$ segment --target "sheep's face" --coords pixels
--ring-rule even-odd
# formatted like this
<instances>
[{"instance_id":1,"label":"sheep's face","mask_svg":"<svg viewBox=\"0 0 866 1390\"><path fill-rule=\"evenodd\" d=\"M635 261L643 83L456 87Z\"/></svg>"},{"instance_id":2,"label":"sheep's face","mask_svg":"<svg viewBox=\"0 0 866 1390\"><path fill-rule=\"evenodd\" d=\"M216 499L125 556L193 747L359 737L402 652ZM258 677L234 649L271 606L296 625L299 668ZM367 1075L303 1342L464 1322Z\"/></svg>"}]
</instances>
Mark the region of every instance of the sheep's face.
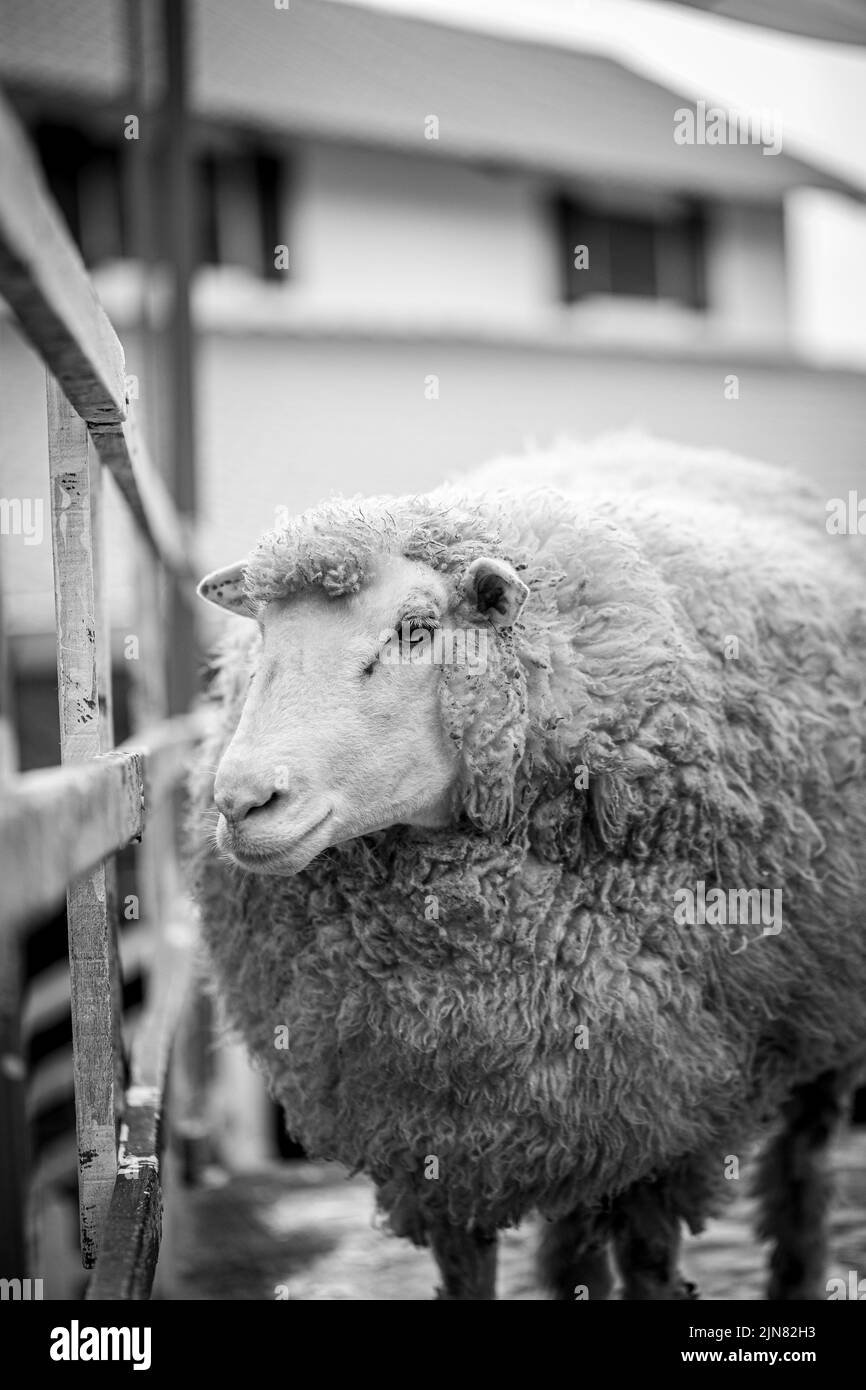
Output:
<instances>
[{"instance_id":1,"label":"sheep's face","mask_svg":"<svg viewBox=\"0 0 866 1390\"><path fill-rule=\"evenodd\" d=\"M486 629L513 621L528 591L515 573L500 561L475 560L463 584L481 621L474 629L455 617L454 593L431 567L399 557L383 556L377 572L356 594L333 598L317 587L269 603L253 615L244 596L242 564L209 575L198 588L202 597L243 616L254 616L261 628L260 650L238 724L216 772L213 797L219 813L217 846L247 870L284 875L297 873L329 846L397 824L446 827L457 814L458 752L442 730L440 691L443 660L483 665Z\"/></svg>"}]
</instances>

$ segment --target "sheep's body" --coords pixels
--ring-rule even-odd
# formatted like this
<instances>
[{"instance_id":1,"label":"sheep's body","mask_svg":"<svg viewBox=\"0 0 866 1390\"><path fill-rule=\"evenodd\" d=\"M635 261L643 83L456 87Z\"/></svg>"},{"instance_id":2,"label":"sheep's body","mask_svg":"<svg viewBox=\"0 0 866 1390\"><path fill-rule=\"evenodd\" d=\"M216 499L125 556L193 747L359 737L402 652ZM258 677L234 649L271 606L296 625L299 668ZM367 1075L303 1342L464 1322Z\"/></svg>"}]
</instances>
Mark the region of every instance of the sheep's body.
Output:
<instances>
[{"instance_id":1,"label":"sheep's body","mask_svg":"<svg viewBox=\"0 0 866 1390\"><path fill-rule=\"evenodd\" d=\"M248 585L261 600L318 582L335 594L352 590L376 549L393 547L455 577L481 551L502 555L517 567L532 592L519 628L493 646L486 678L443 671L443 720L464 756L465 818L451 832L395 828L333 848L294 878L257 877L216 859L209 848L213 770L237 722L258 637L245 628L228 642L214 684L214 726L196 779L193 821L204 934L221 997L308 1152L370 1173L394 1227L418 1240L442 1225L489 1234L534 1209L549 1217L598 1212L639 1183L667 1182L674 1211L696 1227L725 1187L726 1164L775 1120L795 1088L859 1063L866 1047L866 931L862 915L866 805L864 774L866 619L846 542L826 535L823 501L802 490L788 516L736 516L732 507L665 506L638 492L590 505L555 493L484 495L445 490L422 499L387 499L329 505L268 542L250 565ZM678 923L676 893L700 884L728 889L782 891L782 930L765 936L760 925ZM741 477L761 480L765 505L776 475L748 467Z\"/></svg>"}]
</instances>

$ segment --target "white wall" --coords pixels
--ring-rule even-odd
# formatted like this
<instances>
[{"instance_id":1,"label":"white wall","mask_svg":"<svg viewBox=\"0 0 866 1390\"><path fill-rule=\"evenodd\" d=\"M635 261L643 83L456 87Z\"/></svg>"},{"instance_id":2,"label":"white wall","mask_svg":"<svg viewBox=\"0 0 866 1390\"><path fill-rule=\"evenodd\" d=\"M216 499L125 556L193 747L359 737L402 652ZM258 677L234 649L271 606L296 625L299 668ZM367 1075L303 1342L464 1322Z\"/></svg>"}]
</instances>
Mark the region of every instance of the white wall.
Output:
<instances>
[{"instance_id":1,"label":"white wall","mask_svg":"<svg viewBox=\"0 0 866 1390\"><path fill-rule=\"evenodd\" d=\"M528 439L547 444L563 433L583 438L619 427L640 426L660 436L701 444L715 444L796 467L815 479L829 497L866 489L866 393L862 376L764 364L735 353L704 359L686 354L637 353L618 346L581 351L463 344L453 341L245 337L211 337L204 343L200 369L202 521L209 550L220 563L242 556L282 506L297 512L332 493L416 492L502 452L519 452ZM424 382L429 373L439 376L440 399L425 398ZM739 376L739 399L725 399L725 377Z\"/></svg>"},{"instance_id":2,"label":"white wall","mask_svg":"<svg viewBox=\"0 0 866 1390\"><path fill-rule=\"evenodd\" d=\"M553 237L542 198L532 179L523 175L483 171L429 158L307 143L297 149L289 197L292 270L295 294L343 307L376 306L386 319L393 305L405 311L417 307L447 316L474 313L515 315L553 300L558 290Z\"/></svg>"},{"instance_id":3,"label":"white wall","mask_svg":"<svg viewBox=\"0 0 866 1390\"><path fill-rule=\"evenodd\" d=\"M708 306L714 322L724 331L739 334L752 343L779 343L785 340L788 330L788 290L786 273L784 220L781 207L777 209L733 204L717 204L712 209L708 227L707 258L707 280Z\"/></svg>"},{"instance_id":4,"label":"white wall","mask_svg":"<svg viewBox=\"0 0 866 1390\"><path fill-rule=\"evenodd\" d=\"M594 344L476 343L453 336L271 333L205 333L197 365L201 523L204 559L215 565L244 555L274 519L278 506L298 511L334 493L417 492L499 454L519 452L527 440L549 445L559 434L581 438L634 424L660 436L701 444L715 444L796 467L816 480L828 498L866 489L866 393L862 374L813 369L735 351L714 353ZM47 496L43 374L8 328L0 337L0 434L4 443L1 496ZM0 537L4 586L16 627L49 630L52 624L50 539L38 547L24 547L20 537ZM109 574L116 622L129 622L134 612L128 561L129 529L120 504L109 516ZM725 380L734 373L739 379L739 398L725 399ZM439 399L427 399L424 380L439 377ZM136 338L127 335L127 362L137 361Z\"/></svg>"},{"instance_id":5,"label":"white wall","mask_svg":"<svg viewBox=\"0 0 866 1390\"><path fill-rule=\"evenodd\" d=\"M866 208L837 195L805 189L789 194L786 210L788 214L787 238L790 275L792 332L795 344L815 357L866 364Z\"/></svg>"}]
</instances>

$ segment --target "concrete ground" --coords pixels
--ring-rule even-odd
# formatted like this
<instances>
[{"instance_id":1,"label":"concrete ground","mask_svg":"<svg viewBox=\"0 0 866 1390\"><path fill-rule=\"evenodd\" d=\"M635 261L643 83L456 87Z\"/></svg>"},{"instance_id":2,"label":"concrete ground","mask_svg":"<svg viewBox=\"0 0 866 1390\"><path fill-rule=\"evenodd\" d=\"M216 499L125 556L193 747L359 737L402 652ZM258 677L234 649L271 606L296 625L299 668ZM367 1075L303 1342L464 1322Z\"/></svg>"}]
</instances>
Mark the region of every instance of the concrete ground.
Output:
<instances>
[{"instance_id":1,"label":"concrete ground","mask_svg":"<svg viewBox=\"0 0 866 1390\"><path fill-rule=\"evenodd\" d=\"M256 1300L260 1299L410 1301L431 1299L436 1277L430 1255L384 1233L374 1222L372 1192L365 1178L347 1179L336 1166L289 1163L255 1173L230 1177L214 1169L206 1185L195 1189L174 1187L169 1199L155 1297L198 1300ZM701 1236L686 1239L683 1266L705 1300L761 1299L765 1253L751 1236L750 1172L744 1164L732 1207ZM831 1255L826 1274L847 1280L852 1269L866 1280L866 1128L850 1129L834 1146L833 1160L837 1189L831 1215ZM542 1297L534 1275L535 1223L527 1222L521 1229L501 1235L498 1297L507 1300L534 1300Z\"/></svg>"}]
</instances>

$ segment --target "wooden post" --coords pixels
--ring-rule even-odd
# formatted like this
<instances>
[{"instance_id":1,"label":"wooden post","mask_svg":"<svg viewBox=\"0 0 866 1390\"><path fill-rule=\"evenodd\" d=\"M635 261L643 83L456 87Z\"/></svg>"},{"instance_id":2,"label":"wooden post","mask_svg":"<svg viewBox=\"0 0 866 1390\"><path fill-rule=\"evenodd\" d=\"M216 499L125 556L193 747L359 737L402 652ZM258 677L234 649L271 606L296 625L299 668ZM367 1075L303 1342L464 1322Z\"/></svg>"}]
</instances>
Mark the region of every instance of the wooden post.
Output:
<instances>
[{"instance_id":1,"label":"wooden post","mask_svg":"<svg viewBox=\"0 0 866 1390\"><path fill-rule=\"evenodd\" d=\"M189 5L186 0L162 0L166 64L161 150L164 155L168 213L166 250L172 268L173 286L166 358L170 363L170 376L165 382L171 406L171 432L168 440L169 486L180 517L191 528L197 501L195 457L194 372L194 336L191 306L191 294L197 250L194 240L193 173L193 137L188 104ZM200 1170L210 1150L207 1117L207 1079L211 1065L212 1015L210 1000L194 986L182 1027L183 1042L175 1075L177 1098L175 1128L180 1132L185 1151L184 1166L191 1181ZM168 680L169 713L176 714L189 708L198 690L195 619L183 600L176 579L171 579Z\"/></svg>"},{"instance_id":2,"label":"wooden post","mask_svg":"<svg viewBox=\"0 0 866 1390\"><path fill-rule=\"evenodd\" d=\"M166 164L167 251L173 278L167 359L171 368L168 384L172 426L169 441L170 489L181 518L190 522L196 507L193 355L193 332L190 297L194 265L191 147L192 139L187 100L188 66L188 16L186 0L162 0L166 58L166 92L162 133ZM180 599L177 584L172 585L169 679L170 713L186 711L196 693L196 636L193 615Z\"/></svg>"},{"instance_id":3,"label":"wooden post","mask_svg":"<svg viewBox=\"0 0 866 1390\"><path fill-rule=\"evenodd\" d=\"M138 403L130 403L130 418L139 429L144 419L148 427L140 432L153 443L159 440L156 412L153 407L154 387L158 374L150 312L150 278L154 254L154 234L157 217L161 216L158 186L154 168L155 134L149 76L146 65L144 0L125 0L124 31L129 56L126 73L127 108L140 117L139 140L125 142L123 157L123 196L129 243L128 252L136 264L139 280L135 323L142 380L148 386ZM146 729L165 717L168 709L166 643L168 618L164 572L139 532L136 538L135 573L136 605L135 621L139 645L138 659L130 664L131 729Z\"/></svg>"},{"instance_id":4,"label":"wooden post","mask_svg":"<svg viewBox=\"0 0 866 1390\"><path fill-rule=\"evenodd\" d=\"M24 1216L26 1207L27 1136L24 1093L25 1077L21 1030L22 961L16 932L8 928L0 928L0 1269L6 1278L23 1278L27 1276ZM2 587L0 583L0 784L15 771L16 761L12 714L12 680L3 620Z\"/></svg>"},{"instance_id":5,"label":"wooden post","mask_svg":"<svg viewBox=\"0 0 866 1390\"><path fill-rule=\"evenodd\" d=\"M0 780L14 775L18 765L13 706L13 678L4 618L2 571L0 571Z\"/></svg>"},{"instance_id":6,"label":"wooden post","mask_svg":"<svg viewBox=\"0 0 866 1390\"><path fill-rule=\"evenodd\" d=\"M27 1133L25 1111L25 1084L26 1076L22 1045L21 1018L22 962L16 934L7 930L0 933L0 1265L6 1278L25 1278L27 1273L27 1263L24 1221L26 1202Z\"/></svg>"},{"instance_id":7,"label":"wooden post","mask_svg":"<svg viewBox=\"0 0 866 1390\"><path fill-rule=\"evenodd\" d=\"M57 629L58 683L62 762L80 762L110 750L113 744L107 627L101 571L99 460L90 443L87 428L49 373L47 391L54 581ZM117 1121L120 1045L119 990L112 871L105 863L70 885L67 896L78 1153L82 1264L88 1269L95 1263L101 1226L113 1192L117 1169Z\"/></svg>"},{"instance_id":8,"label":"wooden post","mask_svg":"<svg viewBox=\"0 0 866 1390\"><path fill-rule=\"evenodd\" d=\"M86 430L87 444L87 476L90 487L90 515L92 550L92 581L94 604L95 653L99 715L97 738L100 752L106 753L115 747L113 708L111 638L111 617L105 573L105 539L103 521L104 468ZM123 1012L123 985L120 965L117 934L119 915L116 860L111 856L102 866L105 888L106 942L109 955L109 975L112 997L111 1017L116 1095L122 1097L126 1085L126 1056L122 1030ZM55 575L58 566L55 553Z\"/></svg>"}]
</instances>

